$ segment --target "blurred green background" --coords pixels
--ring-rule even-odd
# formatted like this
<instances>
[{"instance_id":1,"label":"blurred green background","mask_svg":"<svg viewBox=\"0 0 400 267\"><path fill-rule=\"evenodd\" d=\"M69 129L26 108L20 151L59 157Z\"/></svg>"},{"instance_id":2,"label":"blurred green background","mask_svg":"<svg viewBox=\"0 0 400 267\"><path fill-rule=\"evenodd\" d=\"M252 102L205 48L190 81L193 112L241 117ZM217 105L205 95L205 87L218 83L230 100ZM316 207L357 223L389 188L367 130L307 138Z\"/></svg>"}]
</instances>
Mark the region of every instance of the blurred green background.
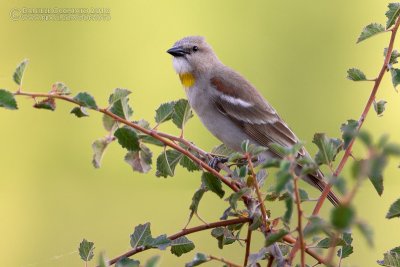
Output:
<instances>
[{"instance_id":1,"label":"blurred green background","mask_svg":"<svg viewBox=\"0 0 400 267\"><path fill-rule=\"evenodd\" d=\"M358 117L370 92L371 83L353 83L346 79L346 69L357 66L373 79L381 67L383 48L387 45L389 35L382 35L357 45L356 40L363 27L371 22L385 23L385 12L388 1L357 0L349 1L158 1L0 1L0 88L16 90L11 76L17 64L26 57L30 60L24 79L24 91L48 91L53 82L63 81L75 92L87 90L92 93L100 105L106 105L109 93L116 87L130 88L134 93L131 98L135 119L145 118L153 122L154 111L160 103L184 97L184 92L172 67L171 58L165 51L177 40L187 35L203 35L214 48L222 61L247 77L275 107L301 139L306 141L309 151L316 152L311 138L315 132L325 132L332 136L340 136L339 127L345 120ZM71 105L59 102L56 112L32 109L32 100L19 97L19 111L0 110L0 167L1 171L0 188L0 247L2 266L83 266L76 251L82 237L95 242L96 262L99 251L105 251L110 258L129 250L129 237L135 225L150 221L154 235L175 233L185 225L192 195L199 185L199 175L178 168L176 177L166 179L154 177L154 170L147 175L135 174L123 160L124 151L114 143L104 157L102 169L94 169L91 164L93 140L106 134L101 124L101 116L92 112L89 118L77 119L69 113ZM355 199L359 217L363 218L375 229L375 247L370 249L358 231L354 233L355 253L341 266L374 266L384 252L399 244L399 221L384 218L390 204L399 197L398 160L392 160L385 173L385 192L379 198L368 181ZM12 21L10 11L25 8L65 7L102 7L111 9L111 21ZM373 109L364 126L376 136L387 132L393 141L399 142L400 97L394 90L387 76L377 97L388 102L385 114L378 118ZM196 250L177 259L168 252L150 251L140 254L137 259L145 259L155 254L162 254L162 266L182 266L198 251L222 256L238 263L242 263L243 249L237 243L221 251L208 232L189 236L196 244ZM220 143L209 134L195 117L187 126L186 137L206 150ZM209 222L217 220L228 204L208 193L200 206L200 215ZM170 124L160 127L164 131L179 134ZM278 216L284 211L272 209L273 215ZM261 240L255 240L253 250L259 247ZM209 262L209 267L222 265ZM330 212L327 204L323 214ZM195 219L191 225L199 224Z\"/></svg>"}]
</instances>

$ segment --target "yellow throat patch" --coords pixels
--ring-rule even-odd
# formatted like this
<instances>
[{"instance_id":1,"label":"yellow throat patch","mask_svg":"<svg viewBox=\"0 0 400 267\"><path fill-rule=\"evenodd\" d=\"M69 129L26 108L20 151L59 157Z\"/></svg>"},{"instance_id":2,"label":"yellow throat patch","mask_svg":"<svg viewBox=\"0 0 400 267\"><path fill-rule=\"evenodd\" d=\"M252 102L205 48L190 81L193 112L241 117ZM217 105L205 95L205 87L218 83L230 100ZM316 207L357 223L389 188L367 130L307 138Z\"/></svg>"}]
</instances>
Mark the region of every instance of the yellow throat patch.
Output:
<instances>
[{"instance_id":1,"label":"yellow throat patch","mask_svg":"<svg viewBox=\"0 0 400 267\"><path fill-rule=\"evenodd\" d=\"M187 72L185 73L179 74L180 79L182 84L185 88L188 88L194 85L195 81L195 79L193 75L191 73Z\"/></svg>"}]
</instances>

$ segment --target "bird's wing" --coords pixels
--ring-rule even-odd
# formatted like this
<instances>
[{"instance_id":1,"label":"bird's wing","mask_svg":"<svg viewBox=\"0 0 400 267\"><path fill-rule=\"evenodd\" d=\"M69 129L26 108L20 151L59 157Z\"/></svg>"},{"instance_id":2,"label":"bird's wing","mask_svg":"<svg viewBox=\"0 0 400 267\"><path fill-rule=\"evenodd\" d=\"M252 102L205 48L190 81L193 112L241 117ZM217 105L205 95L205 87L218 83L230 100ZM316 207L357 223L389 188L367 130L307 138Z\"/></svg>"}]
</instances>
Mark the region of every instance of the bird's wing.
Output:
<instances>
[{"instance_id":1,"label":"bird's wing","mask_svg":"<svg viewBox=\"0 0 400 267\"><path fill-rule=\"evenodd\" d=\"M299 140L271 106L258 92L250 83L239 74L229 69L229 74L216 73L211 80L213 87L216 91L214 95L213 100L219 111L239 125L248 136L261 145L267 147L278 156L283 157L269 145L273 142L285 147L295 145ZM228 80L223 77L230 77ZM303 150L300 154L306 153Z\"/></svg>"}]
</instances>

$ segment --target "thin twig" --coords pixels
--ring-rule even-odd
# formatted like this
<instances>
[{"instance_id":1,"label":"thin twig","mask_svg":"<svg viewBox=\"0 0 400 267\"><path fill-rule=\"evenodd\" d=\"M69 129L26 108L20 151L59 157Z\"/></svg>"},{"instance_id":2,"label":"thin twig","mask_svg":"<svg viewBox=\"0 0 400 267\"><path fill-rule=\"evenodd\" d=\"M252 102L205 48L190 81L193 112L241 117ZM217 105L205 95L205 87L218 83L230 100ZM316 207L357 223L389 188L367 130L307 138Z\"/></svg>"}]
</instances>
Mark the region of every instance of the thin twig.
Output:
<instances>
[{"instance_id":1,"label":"thin twig","mask_svg":"<svg viewBox=\"0 0 400 267\"><path fill-rule=\"evenodd\" d=\"M226 264L229 267L243 267L239 265L226 260L224 258L220 258L210 255L209 254L209 258L212 260L215 260Z\"/></svg>"},{"instance_id":2,"label":"thin twig","mask_svg":"<svg viewBox=\"0 0 400 267\"><path fill-rule=\"evenodd\" d=\"M294 180L293 179L294 184L295 200L296 202L298 217L297 232L298 230L298 239L300 243L301 255L301 267L305 267L305 248L303 232L302 224L302 220L303 212L301 208L301 202L298 185L298 181L299 177L298 176L294 174L293 170Z\"/></svg>"},{"instance_id":3,"label":"thin twig","mask_svg":"<svg viewBox=\"0 0 400 267\"><path fill-rule=\"evenodd\" d=\"M372 89L371 93L362 113L358 121L358 125L356 131L357 134L359 132L365 120L374 101L383 77L388 69L388 67L393 49L394 43L398 29L400 25L400 18L398 18L394 27L390 31L391 35L387 52L385 59L378 76L374 81L374 85ZM344 153L344 154L335 171L332 176L337 178L342 171L348 159L352 154L352 149L355 139L354 137L353 137ZM314 208L312 215L317 216L333 185L329 183L324 189L321 194ZM299 242L296 242L290 254L291 257L294 257L299 248ZM311 224L309 221L307 225Z\"/></svg>"},{"instance_id":4,"label":"thin twig","mask_svg":"<svg viewBox=\"0 0 400 267\"><path fill-rule=\"evenodd\" d=\"M274 260L274 258L271 254L268 260L267 267L272 267L273 262Z\"/></svg>"},{"instance_id":5,"label":"thin twig","mask_svg":"<svg viewBox=\"0 0 400 267\"><path fill-rule=\"evenodd\" d=\"M251 244L252 230L250 228L250 224L249 222L248 227L246 241L245 257L244 260L244 267L246 267L248 262L248 258L250 253Z\"/></svg>"},{"instance_id":6,"label":"thin twig","mask_svg":"<svg viewBox=\"0 0 400 267\"><path fill-rule=\"evenodd\" d=\"M219 227L237 224L242 223L250 222L251 220L250 218L246 218L242 217L244 218L231 219L231 220L220 221L212 223L200 225L192 228L184 229L177 233L172 235L168 236L168 239L173 240L177 239L177 238L201 231L214 228ZM146 250L150 249L145 247L141 246L136 248L135 248L109 261L108 264L111 265L115 264L119 260L123 258L127 258L145 250Z\"/></svg>"}]
</instances>

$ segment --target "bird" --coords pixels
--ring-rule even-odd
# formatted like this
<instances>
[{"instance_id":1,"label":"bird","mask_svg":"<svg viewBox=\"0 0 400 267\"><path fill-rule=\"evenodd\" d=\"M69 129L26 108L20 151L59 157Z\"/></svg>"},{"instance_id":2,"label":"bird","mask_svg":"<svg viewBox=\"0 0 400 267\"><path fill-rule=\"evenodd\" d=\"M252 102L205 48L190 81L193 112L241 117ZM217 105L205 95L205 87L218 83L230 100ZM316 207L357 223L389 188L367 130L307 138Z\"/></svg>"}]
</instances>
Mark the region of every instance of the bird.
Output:
<instances>
[{"instance_id":1,"label":"bird","mask_svg":"<svg viewBox=\"0 0 400 267\"><path fill-rule=\"evenodd\" d=\"M178 75L186 93L189 104L198 116L205 127L218 139L228 147L235 151L241 151L241 143L246 140L255 145L265 147L264 159L277 158L283 158L282 154L271 144L275 143L285 147L291 147L299 142L298 138L276 111L254 86L239 73L222 63L212 48L202 36L187 36L177 41L167 52L173 56L173 66ZM307 182L321 191L327 186L322 172L319 170L302 178ZM330 191L327 197L333 205L337 206L340 202L334 192ZM311 157L303 146L298 153L297 157ZM295 169L300 172L302 167L298 165Z\"/></svg>"}]
</instances>

